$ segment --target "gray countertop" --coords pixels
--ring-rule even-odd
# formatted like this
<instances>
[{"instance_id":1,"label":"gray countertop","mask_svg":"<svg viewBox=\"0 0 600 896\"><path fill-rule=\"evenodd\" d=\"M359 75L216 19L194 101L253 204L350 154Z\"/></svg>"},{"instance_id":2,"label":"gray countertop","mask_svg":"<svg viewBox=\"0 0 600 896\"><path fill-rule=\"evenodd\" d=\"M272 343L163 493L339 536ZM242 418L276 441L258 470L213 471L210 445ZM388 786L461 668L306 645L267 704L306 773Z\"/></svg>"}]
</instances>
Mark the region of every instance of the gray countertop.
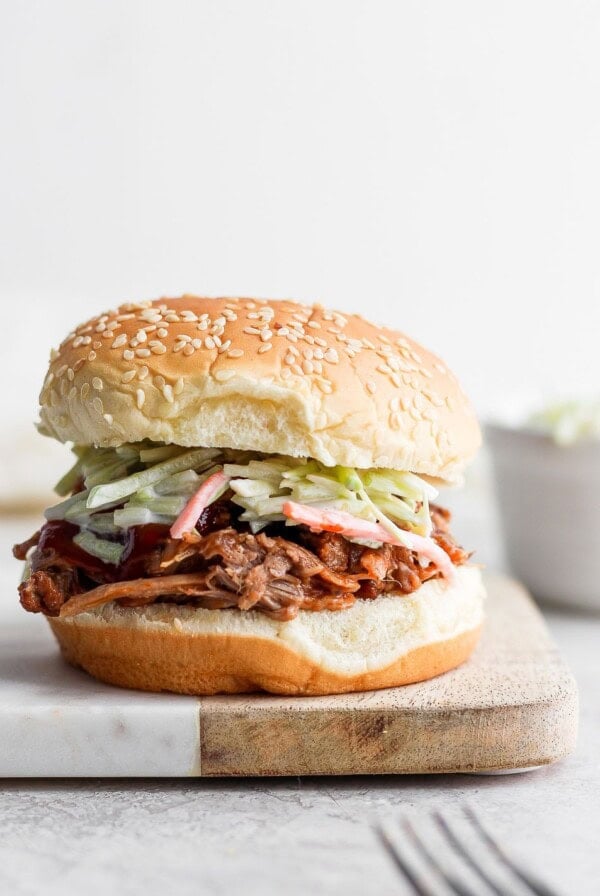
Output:
<instances>
[{"instance_id":1,"label":"gray countertop","mask_svg":"<svg viewBox=\"0 0 600 896\"><path fill-rule=\"evenodd\" d=\"M580 742L575 755L555 766L521 775L487 777L475 776L206 780L10 780L0 783L0 891L15 894L143 894L150 896L172 890L182 894L341 893L406 893L372 834L371 824L378 819L392 819L406 811L424 813L433 808L455 809L466 799L509 846L565 894L591 896L600 892L598 836L600 829L600 694L597 657L600 640L600 619L555 612L545 614L552 632L575 673L581 692ZM0 524L0 577L4 601L12 601L18 566L6 557L10 540L29 534L31 522L13 521ZM500 566L489 521L479 516L462 519L462 539L477 531L483 559Z\"/></svg>"}]
</instances>

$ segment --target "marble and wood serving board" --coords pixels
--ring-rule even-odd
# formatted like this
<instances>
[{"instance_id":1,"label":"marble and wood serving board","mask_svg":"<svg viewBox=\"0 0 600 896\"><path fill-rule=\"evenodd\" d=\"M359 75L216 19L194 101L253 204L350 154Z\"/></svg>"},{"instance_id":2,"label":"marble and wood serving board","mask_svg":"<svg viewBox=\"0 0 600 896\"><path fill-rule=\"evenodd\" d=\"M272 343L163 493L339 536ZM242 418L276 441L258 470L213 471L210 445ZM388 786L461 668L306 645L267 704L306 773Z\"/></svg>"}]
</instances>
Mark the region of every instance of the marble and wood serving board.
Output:
<instances>
[{"instance_id":1,"label":"marble and wood serving board","mask_svg":"<svg viewBox=\"0 0 600 896\"><path fill-rule=\"evenodd\" d=\"M550 764L574 750L577 726L577 692L574 680L549 637L542 617L522 587L506 578L488 577L489 599L483 637L474 657L459 669L428 682L376 692L315 698L286 698L261 695L203 698L137 693L103 685L64 664L43 619L16 611L0 617L0 777L222 776L395 774L508 771Z\"/></svg>"}]
</instances>

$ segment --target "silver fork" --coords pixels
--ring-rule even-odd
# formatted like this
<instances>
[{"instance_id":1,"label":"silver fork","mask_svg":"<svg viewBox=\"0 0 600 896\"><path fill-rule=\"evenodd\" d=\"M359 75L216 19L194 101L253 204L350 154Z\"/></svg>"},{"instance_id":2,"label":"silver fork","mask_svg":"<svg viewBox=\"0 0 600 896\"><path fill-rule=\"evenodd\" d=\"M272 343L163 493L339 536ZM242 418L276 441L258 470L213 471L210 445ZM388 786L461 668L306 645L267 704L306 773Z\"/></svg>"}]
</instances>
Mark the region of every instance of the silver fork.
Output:
<instances>
[{"instance_id":1,"label":"silver fork","mask_svg":"<svg viewBox=\"0 0 600 896\"><path fill-rule=\"evenodd\" d=\"M404 833L404 837L394 836L388 825L377 824L374 829L380 841L405 881L417 896L436 896L450 893L456 896L480 896L484 893L496 896L558 896L557 892L516 862L487 830L471 807L462 807L462 826L436 810L429 817L429 824L435 831L435 842L418 831L412 821L405 816L400 819L396 833ZM465 831L464 818L469 823Z\"/></svg>"}]
</instances>

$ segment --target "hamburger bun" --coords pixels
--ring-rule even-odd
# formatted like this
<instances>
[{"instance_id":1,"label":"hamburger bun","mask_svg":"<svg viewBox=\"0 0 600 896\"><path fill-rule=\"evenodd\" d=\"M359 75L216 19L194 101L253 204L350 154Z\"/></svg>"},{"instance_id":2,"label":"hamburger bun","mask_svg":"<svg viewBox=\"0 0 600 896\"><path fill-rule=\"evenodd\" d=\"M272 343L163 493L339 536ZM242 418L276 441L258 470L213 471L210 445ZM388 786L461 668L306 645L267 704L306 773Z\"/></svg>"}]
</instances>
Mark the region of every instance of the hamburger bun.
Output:
<instances>
[{"instance_id":1,"label":"hamburger bun","mask_svg":"<svg viewBox=\"0 0 600 896\"><path fill-rule=\"evenodd\" d=\"M400 332L374 325L361 317L292 302L186 296L125 305L87 321L68 335L52 358L40 398L41 431L59 440L83 445L112 446L146 439L185 446L226 447L317 459L327 466L338 464L360 468L385 467L410 471L450 482L456 481L480 444L480 431L472 409L452 372L435 356Z\"/></svg>"},{"instance_id":2,"label":"hamburger bun","mask_svg":"<svg viewBox=\"0 0 600 896\"><path fill-rule=\"evenodd\" d=\"M372 600L359 600L347 610L310 612L302 609L294 620L281 623L255 611L211 610L159 603L143 608L125 608L114 603L73 617L48 619L66 660L100 680L115 685L149 691L165 691L197 695L263 691L288 695L319 695L385 688L425 680L458 666L470 656L476 644L482 622L484 590L479 570L474 567L459 567L452 585L441 579L430 580L410 595L385 595Z\"/></svg>"}]
</instances>

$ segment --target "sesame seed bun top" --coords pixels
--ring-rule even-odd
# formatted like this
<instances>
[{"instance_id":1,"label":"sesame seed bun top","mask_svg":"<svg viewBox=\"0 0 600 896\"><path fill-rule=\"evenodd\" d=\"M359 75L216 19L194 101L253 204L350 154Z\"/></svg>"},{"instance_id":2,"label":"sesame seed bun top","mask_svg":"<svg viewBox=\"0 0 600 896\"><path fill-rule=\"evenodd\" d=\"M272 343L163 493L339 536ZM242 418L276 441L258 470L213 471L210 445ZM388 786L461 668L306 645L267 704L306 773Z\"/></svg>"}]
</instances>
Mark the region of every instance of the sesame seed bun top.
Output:
<instances>
[{"instance_id":1,"label":"sesame seed bun top","mask_svg":"<svg viewBox=\"0 0 600 896\"><path fill-rule=\"evenodd\" d=\"M69 334L52 357L40 397L41 431L61 441L108 446L148 439L187 446L227 447L316 458L327 465L340 464L359 468L384 467L413 471L453 482L480 445L480 431L471 406L454 376L439 359L401 333L369 323L361 317L289 301L185 296L128 304L87 321Z\"/></svg>"}]
</instances>

